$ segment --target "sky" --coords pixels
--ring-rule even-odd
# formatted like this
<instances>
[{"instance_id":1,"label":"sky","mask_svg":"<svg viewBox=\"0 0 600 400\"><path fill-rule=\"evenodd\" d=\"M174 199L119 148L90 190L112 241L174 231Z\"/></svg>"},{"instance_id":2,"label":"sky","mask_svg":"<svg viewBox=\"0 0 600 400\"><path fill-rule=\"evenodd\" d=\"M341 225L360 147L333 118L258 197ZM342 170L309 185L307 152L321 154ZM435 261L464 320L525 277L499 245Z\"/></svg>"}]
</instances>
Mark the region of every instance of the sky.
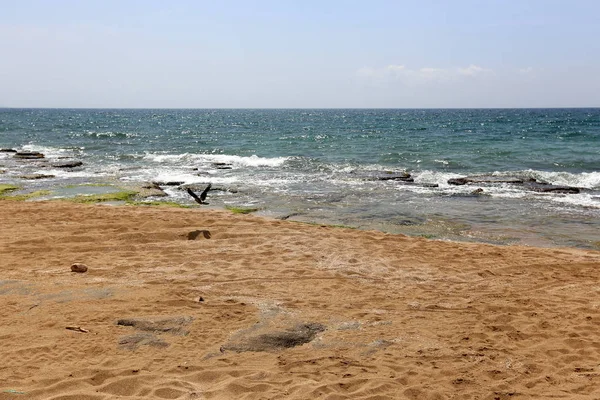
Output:
<instances>
[{"instance_id":1,"label":"sky","mask_svg":"<svg viewBox=\"0 0 600 400\"><path fill-rule=\"evenodd\" d=\"M72 0L0 0L0 107L135 108L457 108L524 107L600 107L600 1L594 0L317 0L216 0Z\"/></svg>"}]
</instances>

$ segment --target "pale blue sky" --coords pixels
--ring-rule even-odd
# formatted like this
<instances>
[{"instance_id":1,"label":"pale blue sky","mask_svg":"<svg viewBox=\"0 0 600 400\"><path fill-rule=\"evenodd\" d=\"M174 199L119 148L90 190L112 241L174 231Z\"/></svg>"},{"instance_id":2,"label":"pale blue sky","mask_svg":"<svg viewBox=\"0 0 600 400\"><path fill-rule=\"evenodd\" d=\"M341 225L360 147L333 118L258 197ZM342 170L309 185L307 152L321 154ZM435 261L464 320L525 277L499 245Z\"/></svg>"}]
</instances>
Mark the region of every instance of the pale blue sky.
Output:
<instances>
[{"instance_id":1,"label":"pale blue sky","mask_svg":"<svg viewBox=\"0 0 600 400\"><path fill-rule=\"evenodd\" d=\"M187 1L0 0L0 107L75 107L266 108L377 107L402 108L441 107L565 107L600 106L600 1L569 0L486 0L344 1L339 0L259 1Z\"/></svg>"}]
</instances>

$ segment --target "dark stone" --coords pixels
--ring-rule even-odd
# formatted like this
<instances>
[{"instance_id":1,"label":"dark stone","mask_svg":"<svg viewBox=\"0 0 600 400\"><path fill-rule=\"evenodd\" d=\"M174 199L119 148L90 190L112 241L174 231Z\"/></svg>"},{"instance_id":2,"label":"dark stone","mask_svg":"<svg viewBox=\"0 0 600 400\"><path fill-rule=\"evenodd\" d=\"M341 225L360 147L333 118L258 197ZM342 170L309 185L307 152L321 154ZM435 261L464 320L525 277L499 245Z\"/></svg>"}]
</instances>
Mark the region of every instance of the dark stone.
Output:
<instances>
[{"instance_id":1,"label":"dark stone","mask_svg":"<svg viewBox=\"0 0 600 400\"><path fill-rule=\"evenodd\" d=\"M45 158L44 154L37 152L16 152L13 157L15 158L24 159L36 159Z\"/></svg>"},{"instance_id":2,"label":"dark stone","mask_svg":"<svg viewBox=\"0 0 600 400\"><path fill-rule=\"evenodd\" d=\"M531 178L509 177L485 176L469 176L465 177L448 179L448 184L457 185L462 185L474 183L483 184L508 183L509 184L521 185L525 189L537 192L550 193L575 194L580 193L580 189L575 187L556 185L549 184L544 182L539 182ZM474 191L469 195L478 195L482 193L484 189L481 189L481 192Z\"/></svg>"},{"instance_id":3,"label":"dark stone","mask_svg":"<svg viewBox=\"0 0 600 400\"><path fill-rule=\"evenodd\" d=\"M73 168L78 167L83 165L83 162L79 161L69 161L71 162L57 163L52 164L52 167L59 168Z\"/></svg>"},{"instance_id":4,"label":"dark stone","mask_svg":"<svg viewBox=\"0 0 600 400\"><path fill-rule=\"evenodd\" d=\"M210 239L211 237L211 235L209 231L207 230L194 230L196 231L192 231L187 234L187 239L190 240L196 240L201 234L204 239Z\"/></svg>"},{"instance_id":5,"label":"dark stone","mask_svg":"<svg viewBox=\"0 0 600 400\"><path fill-rule=\"evenodd\" d=\"M528 182L524 184L524 187L528 189L536 192L547 193L574 194L580 193L580 189L575 187L556 185L549 184L536 182Z\"/></svg>"},{"instance_id":6,"label":"dark stone","mask_svg":"<svg viewBox=\"0 0 600 400\"><path fill-rule=\"evenodd\" d=\"M17 150L8 148L2 148L1 147L0 152L11 153L17 153Z\"/></svg>"},{"instance_id":7,"label":"dark stone","mask_svg":"<svg viewBox=\"0 0 600 400\"><path fill-rule=\"evenodd\" d=\"M409 173L403 172L398 173L390 172L385 172L383 173L378 173L371 177L372 180L385 181L390 180L410 182L414 182L414 180Z\"/></svg>"},{"instance_id":8,"label":"dark stone","mask_svg":"<svg viewBox=\"0 0 600 400\"><path fill-rule=\"evenodd\" d=\"M448 184L457 185L463 185L471 183L487 183L491 184L496 183L501 183L520 184L524 183L524 179L517 177L508 177L486 176L470 176L466 177L458 178L454 178L447 180Z\"/></svg>"},{"instance_id":9,"label":"dark stone","mask_svg":"<svg viewBox=\"0 0 600 400\"><path fill-rule=\"evenodd\" d=\"M88 271L88 267L84 264L80 263L74 263L73 265L72 263L71 270L73 272L80 273L84 273Z\"/></svg>"},{"instance_id":10,"label":"dark stone","mask_svg":"<svg viewBox=\"0 0 600 400\"><path fill-rule=\"evenodd\" d=\"M26 175L20 176L21 179L32 180L37 180L42 179L53 178L56 176L54 175L37 174L33 174L31 175Z\"/></svg>"},{"instance_id":11,"label":"dark stone","mask_svg":"<svg viewBox=\"0 0 600 400\"><path fill-rule=\"evenodd\" d=\"M147 189L162 190L157 182L150 182L148 183L143 185L142 188Z\"/></svg>"},{"instance_id":12,"label":"dark stone","mask_svg":"<svg viewBox=\"0 0 600 400\"><path fill-rule=\"evenodd\" d=\"M464 185L468 183L469 181L465 178L452 178L448 180L447 183L453 185Z\"/></svg>"},{"instance_id":13,"label":"dark stone","mask_svg":"<svg viewBox=\"0 0 600 400\"><path fill-rule=\"evenodd\" d=\"M156 184L160 186L178 186L184 184L184 182L182 181L168 181L164 182L153 182Z\"/></svg>"}]
</instances>

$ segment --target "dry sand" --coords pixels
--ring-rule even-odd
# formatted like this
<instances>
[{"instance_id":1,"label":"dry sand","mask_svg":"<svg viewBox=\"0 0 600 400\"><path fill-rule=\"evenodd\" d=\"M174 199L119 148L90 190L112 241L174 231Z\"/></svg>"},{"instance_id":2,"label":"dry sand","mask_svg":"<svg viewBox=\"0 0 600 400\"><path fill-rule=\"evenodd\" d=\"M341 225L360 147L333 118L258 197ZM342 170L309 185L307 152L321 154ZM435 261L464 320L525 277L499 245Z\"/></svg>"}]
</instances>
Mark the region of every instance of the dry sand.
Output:
<instances>
[{"instance_id":1,"label":"dry sand","mask_svg":"<svg viewBox=\"0 0 600 400\"><path fill-rule=\"evenodd\" d=\"M446 242L235 215L220 211L0 201L0 399L443 399L600 398L600 253L573 249L545 249ZM70 272L72 263L85 263L90 269L84 273ZM211 234L199 233L195 240L188 240L188 232L207 229Z\"/></svg>"}]
</instances>

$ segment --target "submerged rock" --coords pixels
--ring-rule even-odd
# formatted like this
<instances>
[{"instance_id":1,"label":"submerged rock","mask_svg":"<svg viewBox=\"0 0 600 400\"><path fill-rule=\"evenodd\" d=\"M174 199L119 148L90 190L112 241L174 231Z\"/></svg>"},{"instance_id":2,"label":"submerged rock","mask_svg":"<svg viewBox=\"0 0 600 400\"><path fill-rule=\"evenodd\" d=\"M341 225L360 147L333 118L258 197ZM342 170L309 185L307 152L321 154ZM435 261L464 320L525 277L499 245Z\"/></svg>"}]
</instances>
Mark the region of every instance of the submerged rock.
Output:
<instances>
[{"instance_id":1,"label":"submerged rock","mask_svg":"<svg viewBox=\"0 0 600 400\"><path fill-rule=\"evenodd\" d=\"M73 168L78 167L83 165L83 162L79 161L72 161L68 162L56 163L52 164L52 167L57 168Z\"/></svg>"},{"instance_id":2,"label":"submerged rock","mask_svg":"<svg viewBox=\"0 0 600 400\"><path fill-rule=\"evenodd\" d=\"M579 188L567 186L547 184L548 183L532 182L528 182L524 184L524 187L535 192L548 193L574 194L578 194L581 190Z\"/></svg>"},{"instance_id":3,"label":"submerged rock","mask_svg":"<svg viewBox=\"0 0 600 400\"><path fill-rule=\"evenodd\" d=\"M156 181L151 183L161 186L179 186L185 183L184 181Z\"/></svg>"},{"instance_id":4,"label":"submerged rock","mask_svg":"<svg viewBox=\"0 0 600 400\"><path fill-rule=\"evenodd\" d=\"M464 185L473 183L482 184L490 184L505 183L519 185L525 189L537 192L546 193L579 194L581 190L580 188L560 185L555 185L543 182L539 182L532 178L510 177L486 176L468 176L466 177L448 179L447 183L453 185ZM473 192L470 194L481 194ZM483 189L479 188L480 189L483 193Z\"/></svg>"},{"instance_id":5,"label":"submerged rock","mask_svg":"<svg viewBox=\"0 0 600 400\"><path fill-rule=\"evenodd\" d=\"M500 183L521 184L525 182L524 178L514 177L509 177L487 176L469 176L465 177L457 178L452 178L448 180L448 184L455 185L463 185L471 183L489 183L491 184L496 183Z\"/></svg>"},{"instance_id":6,"label":"submerged rock","mask_svg":"<svg viewBox=\"0 0 600 400\"><path fill-rule=\"evenodd\" d=\"M371 180L385 181L390 180L410 182L414 182L414 180L410 174L405 172L395 172L387 171L389 172L378 173L370 177Z\"/></svg>"}]
</instances>

